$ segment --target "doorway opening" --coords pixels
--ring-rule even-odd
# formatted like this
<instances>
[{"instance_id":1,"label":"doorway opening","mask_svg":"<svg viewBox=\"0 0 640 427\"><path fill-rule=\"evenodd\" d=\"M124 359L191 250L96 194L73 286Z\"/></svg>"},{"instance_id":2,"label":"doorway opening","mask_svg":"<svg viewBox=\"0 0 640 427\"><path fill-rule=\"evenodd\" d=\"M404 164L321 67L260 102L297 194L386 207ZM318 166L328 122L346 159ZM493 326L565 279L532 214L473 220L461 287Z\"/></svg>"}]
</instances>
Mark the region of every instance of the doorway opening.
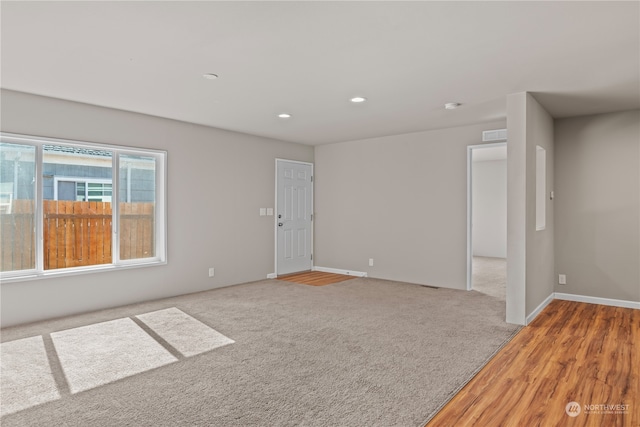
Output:
<instances>
[{"instance_id":1,"label":"doorway opening","mask_svg":"<svg viewBox=\"0 0 640 427\"><path fill-rule=\"evenodd\" d=\"M507 146L507 142L468 146L468 211L467 256L468 260L467 271L467 289L477 291L506 302L506 290L507 224Z\"/></svg>"}]
</instances>

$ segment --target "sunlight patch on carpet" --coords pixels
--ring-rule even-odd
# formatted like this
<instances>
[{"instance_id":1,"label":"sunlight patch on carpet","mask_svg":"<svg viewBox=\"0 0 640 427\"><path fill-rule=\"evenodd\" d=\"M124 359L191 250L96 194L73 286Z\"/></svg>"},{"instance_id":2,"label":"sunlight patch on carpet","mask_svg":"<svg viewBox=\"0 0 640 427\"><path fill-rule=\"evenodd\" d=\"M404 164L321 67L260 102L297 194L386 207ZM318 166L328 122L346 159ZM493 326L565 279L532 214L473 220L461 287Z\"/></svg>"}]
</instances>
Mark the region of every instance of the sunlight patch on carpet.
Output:
<instances>
[{"instance_id":1,"label":"sunlight patch on carpet","mask_svg":"<svg viewBox=\"0 0 640 427\"><path fill-rule=\"evenodd\" d=\"M174 307L135 316L182 354L187 357L209 351L235 342L180 310Z\"/></svg>"},{"instance_id":2,"label":"sunlight patch on carpet","mask_svg":"<svg viewBox=\"0 0 640 427\"><path fill-rule=\"evenodd\" d=\"M60 397L48 360L42 335L3 343L0 346L0 415L4 416L39 404L59 399Z\"/></svg>"},{"instance_id":3,"label":"sunlight patch on carpet","mask_svg":"<svg viewBox=\"0 0 640 427\"><path fill-rule=\"evenodd\" d=\"M72 394L93 388L174 362L178 360L152 338L129 317L115 320L52 333L51 336Z\"/></svg>"}]
</instances>

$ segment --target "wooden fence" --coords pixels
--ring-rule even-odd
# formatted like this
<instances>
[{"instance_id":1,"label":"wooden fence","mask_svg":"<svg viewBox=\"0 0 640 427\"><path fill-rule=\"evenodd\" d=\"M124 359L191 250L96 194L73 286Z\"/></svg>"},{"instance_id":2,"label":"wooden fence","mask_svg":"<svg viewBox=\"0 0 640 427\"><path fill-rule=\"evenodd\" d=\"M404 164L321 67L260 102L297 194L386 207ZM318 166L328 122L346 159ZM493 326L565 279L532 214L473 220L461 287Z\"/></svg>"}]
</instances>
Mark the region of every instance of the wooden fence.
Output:
<instances>
[{"instance_id":1,"label":"wooden fence","mask_svg":"<svg viewBox=\"0 0 640 427\"><path fill-rule=\"evenodd\" d=\"M112 263L112 208L109 202L82 202L45 200L43 204L43 240L44 270L52 269L105 264ZM9 213L0 213L0 271L22 270L35 267L35 229L32 200L14 200ZM154 203L120 203L120 260L150 257L154 256L155 239L154 230Z\"/></svg>"},{"instance_id":2,"label":"wooden fence","mask_svg":"<svg viewBox=\"0 0 640 427\"><path fill-rule=\"evenodd\" d=\"M31 200L12 200L11 205L6 207L8 210L0 212L0 271L5 271L31 269L35 268L36 263L35 258L35 246L34 231L35 227L34 216L34 202Z\"/></svg>"}]
</instances>

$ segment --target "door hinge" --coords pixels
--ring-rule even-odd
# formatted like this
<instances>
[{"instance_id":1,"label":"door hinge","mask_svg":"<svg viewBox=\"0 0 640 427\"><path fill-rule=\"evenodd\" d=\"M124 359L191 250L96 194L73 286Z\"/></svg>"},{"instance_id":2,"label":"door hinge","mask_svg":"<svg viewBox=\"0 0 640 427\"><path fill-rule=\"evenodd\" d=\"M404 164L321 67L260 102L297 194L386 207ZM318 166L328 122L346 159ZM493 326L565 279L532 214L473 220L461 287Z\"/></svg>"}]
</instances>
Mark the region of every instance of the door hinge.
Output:
<instances>
[{"instance_id":1,"label":"door hinge","mask_svg":"<svg viewBox=\"0 0 640 427\"><path fill-rule=\"evenodd\" d=\"M311 260L313 260L313 254L311 254Z\"/></svg>"},{"instance_id":2,"label":"door hinge","mask_svg":"<svg viewBox=\"0 0 640 427\"><path fill-rule=\"evenodd\" d=\"M310 215L310 220L313 221L313 214Z\"/></svg>"},{"instance_id":3,"label":"door hinge","mask_svg":"<svg viewBox=\"0 0 640 427\"><path fill-rule=\"evenodd\" d=\"M311 182L313 182L314 178L314 176L311 176Z\"/></svg>"}]
</instances>

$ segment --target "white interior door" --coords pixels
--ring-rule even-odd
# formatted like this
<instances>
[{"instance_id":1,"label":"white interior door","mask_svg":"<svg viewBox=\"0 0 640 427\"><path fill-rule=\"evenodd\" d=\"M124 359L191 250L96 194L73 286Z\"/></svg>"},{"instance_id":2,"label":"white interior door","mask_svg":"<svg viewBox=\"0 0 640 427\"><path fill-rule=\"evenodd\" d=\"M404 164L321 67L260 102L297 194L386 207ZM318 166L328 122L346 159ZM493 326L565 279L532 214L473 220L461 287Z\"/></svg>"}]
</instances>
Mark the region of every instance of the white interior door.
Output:
<instances>
[{"instance_id":1,"label":"white interior door","mask_svg":"<svg viewBox=\"0 0 640 427\"><path fill-rule=\"evenodd\" d=\"M310 270L312 266L312 203L313 199L312 164L281 160L277 160L276 164L277 174L277 193L276 216L277 237L276 270L277 275L281 275L301 271Z\"/></svg>"}]
</instances>

